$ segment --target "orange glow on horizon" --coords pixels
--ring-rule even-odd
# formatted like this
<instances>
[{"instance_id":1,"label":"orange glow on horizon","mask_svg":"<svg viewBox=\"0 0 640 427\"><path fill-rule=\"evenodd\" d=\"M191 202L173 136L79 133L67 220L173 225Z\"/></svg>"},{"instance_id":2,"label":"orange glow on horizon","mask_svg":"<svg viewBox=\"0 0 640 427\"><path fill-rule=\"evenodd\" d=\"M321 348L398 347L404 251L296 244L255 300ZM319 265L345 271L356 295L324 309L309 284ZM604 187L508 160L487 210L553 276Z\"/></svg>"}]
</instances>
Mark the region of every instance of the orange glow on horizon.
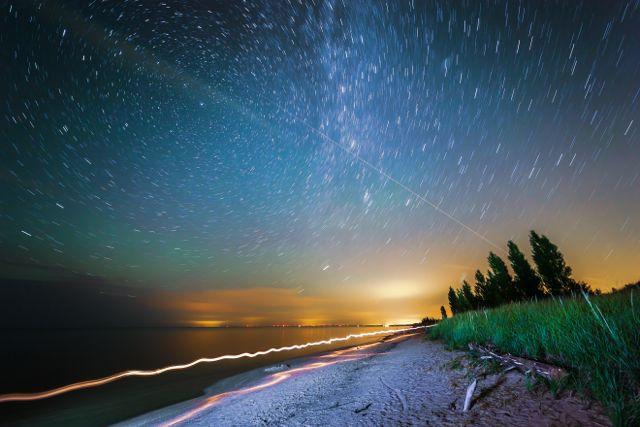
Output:
<instances>
[{"instance_id":1,"label":"orange glow on horizon","mask_svg":"<svg viewBox=\"0 0 640 427\"><path fill-rule=\"evenodd\" d=\"M244 326L265 326L278 325L299 326L407 324L419 322L423 317L440 306L445 295L432 292L429 288L417 279L390 280L377 281L371 285L371 291L363 294L361 289L326 290L299 294L295 288L256 287L241 289L229 289L179 292L165 291L155 291L150 302L152 306L183 325L198 327L209 327L239 325ZM433 310L428 309L433 304Z\"/></svg>"},{"instance_id":2,"label":"orange glow on horizon","mask_svg":"<svg viewBox=\"0 0 640 427\"><path fill-rule=\"evenodd\" d=\"M210 327L208 328L215 327L219 327L224 326L228 323L227 322L219 320L195 320L188 322L192 325L190 326L199 327Z\"/></svg>"}]
</instances>

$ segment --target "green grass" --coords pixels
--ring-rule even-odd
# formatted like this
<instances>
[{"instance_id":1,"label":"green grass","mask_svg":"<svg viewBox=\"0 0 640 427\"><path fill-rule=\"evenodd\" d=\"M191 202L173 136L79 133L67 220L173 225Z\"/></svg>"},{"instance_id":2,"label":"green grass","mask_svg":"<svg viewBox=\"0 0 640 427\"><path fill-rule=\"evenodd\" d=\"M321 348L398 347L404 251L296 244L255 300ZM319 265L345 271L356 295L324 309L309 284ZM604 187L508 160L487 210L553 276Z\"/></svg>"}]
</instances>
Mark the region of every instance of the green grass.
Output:
<instances>
[{"instance_id":1,"label":"green grass","mask_svg":"<svg viewBox=\"0 0 640 427\"><path fill-rule=\"evenodd\" d=\"M631 291L599 296L547 300L506 305L495 309L462 313L441 322L431 330L431 335L456 348L467 348L467 343L492 344L499 351L550 363L564 367L571 373L572 387L588 392L606 406L614 425L640 425L640 316L638 296Z\"/></svg>"}]
</instances>

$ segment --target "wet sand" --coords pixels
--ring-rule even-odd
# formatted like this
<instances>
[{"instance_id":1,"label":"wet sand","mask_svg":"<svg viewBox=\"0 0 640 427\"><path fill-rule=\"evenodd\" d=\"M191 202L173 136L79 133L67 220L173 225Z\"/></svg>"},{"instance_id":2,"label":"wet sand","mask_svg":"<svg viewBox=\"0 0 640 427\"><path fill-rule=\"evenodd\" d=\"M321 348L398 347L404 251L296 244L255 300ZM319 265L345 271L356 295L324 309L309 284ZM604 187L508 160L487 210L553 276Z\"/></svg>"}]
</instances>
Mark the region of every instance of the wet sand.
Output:
<instances>
[{"instance_id":1,"label":"wet sand","mask_svg":"<svg viewBox=\"0 0 640 427\"><path fill-rule=\"evenodd\" d=\"M525 378L517 372L490 374L471 363L465 353L446 350L441 343L424 340L422 333L294 360L265 369L258 369L220 381L207 390L205 396L155 411L119 424L130 426L163 425L228 426L281 425L294 426L391 425L475 425L484 426L507 425L526 426L611 425L602 408L596 403L566 392L556 398L543 387L527 388ZM474 394L471 409L466 413L462 411L466 389L473 379L478 377L478 385Z\"/></svg>"}]
</instances>

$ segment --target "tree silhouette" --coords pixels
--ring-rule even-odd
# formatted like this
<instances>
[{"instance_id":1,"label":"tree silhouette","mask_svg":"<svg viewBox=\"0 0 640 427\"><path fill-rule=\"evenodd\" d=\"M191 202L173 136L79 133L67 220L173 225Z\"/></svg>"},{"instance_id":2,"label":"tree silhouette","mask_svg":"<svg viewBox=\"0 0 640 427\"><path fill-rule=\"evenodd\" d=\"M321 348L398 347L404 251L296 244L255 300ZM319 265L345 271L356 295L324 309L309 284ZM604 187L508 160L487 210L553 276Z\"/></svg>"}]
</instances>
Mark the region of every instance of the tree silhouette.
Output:
<instances>
[{"instance_id":1,"label":"tree silhouette","mask_svg":"<svg viewBox=\"0 0 640 427\"><path fill-rule=\"evenodd\" d=\"M467 304L467 309L470 310L474 310L478 308L478 306L475 295L474 295L470 285L465 279L463 283L461 290L463 294Z\"/></svg>"},{"instance_id":2,"label":"tree silhouette","mask_svg":"<svg viewBox=\"0 0 640 427\"><path fill-rule=\"evenodd\" d=\"M515 289L521 298L530 299L544 296L544 293L540 279L516 244L512 241L508 241L508 256L514 275L514 279Z\"/></svg>"},{"instance_id":3,"label":"tree silhouette","mask_svg":"<svg viewBox=\"0 0 640 427\"><path fill-rule=\"evenodd\" d=\"M571 277L572 269L566 265L562 254L554 244L544 235L539 235L534 231L530 231L530 240L533 259L537 268L537 274L513 240L508 242L508 258L514 273L513 279L506 264L496 253L490 252L487 259L489 267L486 277L480 270L476 270L474 288L464 279L461 288L455 289L451 286L447 294L452 315L470 310L476 310L480 308L491 308L504 304L534 298L540 298L551 295L564 296L583 292L591 294L599 294L599 290L594 290L587 284L583 282L578 282ZM443 306L441 310L442 318L446 319L446 311Z\"/></svg>"},{"instance_id":4,"label":"tree silhouette","mask_svg":"<svg viewBox=\"0 0 640 427\"><path fill-rule=\"evenodd\" d=\"M518 299L514 289L513 282L508 270L506 263L497 255L490 251L488 258L489 269L487 279L487 287L489 299L489 306L496 306L513 301Z\"/></svg>"},{"instance_id":5,"label":"tree silhouette","mask_svg":"<svg viewBox=\"0 0 640 427\"><path fill-rule=\"evenodd\" d=\"M458 302L457 298L456 293L452 287L450 287L448 293L448 300L450 308L452 315L454 315L458 313Z\"/></svg>"},{"instance_id":6,"label":"tree silhouette","mask_svg":"<svg viewBox=\"0 0 640 427\"><path fill-rule=\"evenodd\" d=\"M444 306L441 306L440 308L441 316L442 320L444 320L448 318L446 310Z\"/></svg>"},{"instance_id":7,"label":"tree silhouette","mask_svg":"<svg viewBox=\"0 0 640 427\"><path fill-rule=\"evenodd\" d=\"M456 295L458 307L458 310L460 313L471 310L471 305L469 301L467 299L462 289L461 288L456 290Z\"/></svg>"},{"instance_id":8,"label":"tree silhouette","mask_svg":"<svg viewBox=\"0 0 640 427\"><path fill-rule=\"evenodd\" d=\"M530 233L530 242L532 250L532 256L536 265L538 273L542 280L547 291L552 295L567 295L573 293L579 292L581 288L579 284L571 277L572 273L572 269L566 265L564 258L558 247L549 240L546 236L537 234L533 229Z\"/></svg>"},{"instance_id":9,"label":"tree silhouette","mask_svg":"<svg viewBox=\"0 0 640 427\"><path fill-rule=\"evenodd\" d=\"M488 300L486 284L486 278L480 270L476 270L475 277L476 281L474 287L474 292L476 297L477 307L488 307Z\"/></svg>"}]
</instances>

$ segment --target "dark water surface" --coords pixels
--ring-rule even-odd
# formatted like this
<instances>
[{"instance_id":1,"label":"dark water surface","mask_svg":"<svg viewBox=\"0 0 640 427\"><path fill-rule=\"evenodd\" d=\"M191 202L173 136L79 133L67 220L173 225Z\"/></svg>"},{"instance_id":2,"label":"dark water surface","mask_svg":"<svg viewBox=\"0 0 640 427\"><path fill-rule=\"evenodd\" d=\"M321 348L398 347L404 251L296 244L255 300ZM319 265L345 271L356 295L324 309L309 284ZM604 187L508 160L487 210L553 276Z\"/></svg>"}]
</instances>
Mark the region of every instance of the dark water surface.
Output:
<instances>
[{"instance_id":1,"label":"dark water surface","mask_svg":"<svg viewBox=\"0 0 640 427\"><path fill-rule=\"evenodd\" d=\"M303 327L299 328L208 328L57 330L38 331L28 330L0 331L0 393L41 391L84 380L98 378L129 369L151 369L188 362L198 358L249 352L383 329L378 327ZM200 395L202 390L221 378L288 359L350 345L374 341L381 337L367 337L334 344L312 347L306 349L272 354L251 359L243 359L202 365L183 371L171 372L149 378L128 378L97 388L77 391L42 401L0 404L0 424L25 425L104 425L129 418L140 414Z\"/></svg>"}]
</instances>

